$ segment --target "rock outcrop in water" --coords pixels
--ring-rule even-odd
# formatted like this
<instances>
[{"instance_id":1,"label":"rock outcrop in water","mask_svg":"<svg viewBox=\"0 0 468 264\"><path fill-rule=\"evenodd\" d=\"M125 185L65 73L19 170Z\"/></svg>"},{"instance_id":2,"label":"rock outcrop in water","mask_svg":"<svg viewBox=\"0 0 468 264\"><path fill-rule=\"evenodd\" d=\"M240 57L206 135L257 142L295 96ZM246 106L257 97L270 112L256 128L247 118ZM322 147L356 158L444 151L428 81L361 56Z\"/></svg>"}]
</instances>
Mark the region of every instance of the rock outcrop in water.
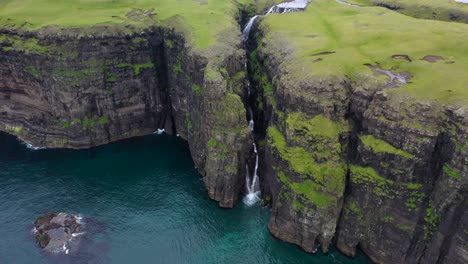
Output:
<instances>
[{"instance_id":1,"label":"rock outcrop in water","mask_svg":"<svg viewBox=\"0 0 468 264\"><path fill-rule=\"evenodd\" d=\"M82 225L80 221L81 217L64 213L47 213L37 219L34 223L34 234L36 241L41 248L50 253L63 253L68 254L72 251L76 250L79 244L80 237L83 233Z\"/></svg>"}]
</instances>

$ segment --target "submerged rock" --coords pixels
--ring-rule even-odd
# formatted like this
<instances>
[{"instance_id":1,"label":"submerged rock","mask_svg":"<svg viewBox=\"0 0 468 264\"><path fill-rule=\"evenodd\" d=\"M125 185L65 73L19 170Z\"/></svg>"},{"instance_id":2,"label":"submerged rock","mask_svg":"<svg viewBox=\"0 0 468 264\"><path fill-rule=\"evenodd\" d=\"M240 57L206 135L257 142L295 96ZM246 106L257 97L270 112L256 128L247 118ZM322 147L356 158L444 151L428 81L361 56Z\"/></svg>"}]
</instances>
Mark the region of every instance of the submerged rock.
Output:
<instances>
[{"instance_id":1,"label":"submerged rock","mask_svg":"<svg viewBox=\"0 0 468 264\"><path fill-rule=\"evenodd\" d=\"M34 232L36 241L40 247L46 251L53 253L63 253L68 254L72 248L76 248L79 242L80 235L82 234L82 227L81 218L82 217L65 213L57 213L51 212L43 215L36 219L34 223Z\"/></svg>"}]
</instances>

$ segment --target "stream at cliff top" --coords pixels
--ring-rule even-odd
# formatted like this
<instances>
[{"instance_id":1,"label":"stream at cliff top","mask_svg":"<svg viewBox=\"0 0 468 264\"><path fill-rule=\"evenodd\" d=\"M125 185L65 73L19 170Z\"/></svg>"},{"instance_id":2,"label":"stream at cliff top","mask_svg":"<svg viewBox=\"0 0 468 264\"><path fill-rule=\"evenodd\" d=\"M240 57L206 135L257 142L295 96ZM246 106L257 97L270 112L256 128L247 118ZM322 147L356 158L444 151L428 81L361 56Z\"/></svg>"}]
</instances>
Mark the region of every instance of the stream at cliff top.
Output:
<instances>
[{"instance_id":1,"label":"stream at cliff top","mask_svg":"<svg viewBox=\"0 0 468 264\"><path fill-rule=\"evenodd\" d=\"M0 134L0 232L0 263L151 263L333 263L369 263L362 254L353 260L344 257L335 251L325 256L319 252L315 255L307 254L296 247L273 239L267 229L269 210L258 205L249 207L240 202L231 210L222 209L209 199L191 159L187 144L181 139L164 135L156 135L131 139L88 150L30 150L11 136ZM36 246L30 231L35 218L47 211L60 211L81 214L99 226L100 232L84 234L79 254L61 255L61 258L47 256Z\"/></svg>"}]
</instances>

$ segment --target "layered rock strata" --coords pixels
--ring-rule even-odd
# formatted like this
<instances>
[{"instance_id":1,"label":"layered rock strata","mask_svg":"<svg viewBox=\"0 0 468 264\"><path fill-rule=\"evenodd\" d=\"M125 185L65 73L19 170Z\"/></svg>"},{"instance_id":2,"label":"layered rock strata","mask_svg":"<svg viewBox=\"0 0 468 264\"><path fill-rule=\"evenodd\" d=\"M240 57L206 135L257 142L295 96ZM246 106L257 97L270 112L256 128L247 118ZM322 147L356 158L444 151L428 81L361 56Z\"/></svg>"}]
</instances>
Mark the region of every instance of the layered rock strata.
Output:
<instances>
[{"instance_id":1,"label":"layered rock strata","mask_svg":"<svg viewBox=\"0 0 468 264\"><path fill-rule=\"evenodd\" d=\"M188 141L193 159L206 184L210 197L220 202L222 207L232 207L243 184L242 173L245 167L244 157L249 145L249 131L245 124L245 110L240 96L243 92L245 58L239 34L227 31L221 34L224 41L206 50L195 49L187 41L183 34L170 27L148 27L140 32L117 30L107 27L96 26L89 29L44 29L36 32L6 31L1 32L0 67L0 129L15 135L36 147L59 148L88 148L126 138L150 134L163 129L170 134L178 134Z\"/></svg>"},{"instance_id":2,"label":"layered rock strata","mask_svg":"<svg viewBox=\"0 0 468 264\"><path fill-rule=\"evenodd\" d=\"M465 249L468 240L467 227L468 149L466 144L468 132L468 118L466 105L429 103L409 97L400 97L386 92L410 82L411 75L395 72L387 72L370 64L373 74L351 79L345 76L314 76L289 61L293 59L290 44L279 37L273 41L267 27L259 28L251 57L249 70L259 96L255 107L265 131L263 171L264 193L272 195L272 215L268 227L274 236L297 245L309 252L314 252L319 245L325 253L334 241L339 250L349 256L354 256L359 246L375 263L466 263L468 255ZM263 34L269 34L268 43Z\"/></svg>"}]
</instances>

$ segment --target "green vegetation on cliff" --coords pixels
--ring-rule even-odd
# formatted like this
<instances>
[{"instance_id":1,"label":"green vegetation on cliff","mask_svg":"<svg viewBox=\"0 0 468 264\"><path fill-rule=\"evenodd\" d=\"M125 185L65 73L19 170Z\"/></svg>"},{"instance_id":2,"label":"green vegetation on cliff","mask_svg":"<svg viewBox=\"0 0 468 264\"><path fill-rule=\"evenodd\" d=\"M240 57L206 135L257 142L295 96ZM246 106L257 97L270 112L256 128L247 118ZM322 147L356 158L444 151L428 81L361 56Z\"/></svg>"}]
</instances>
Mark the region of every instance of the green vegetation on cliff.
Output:
<instances>
[{"instance_id":1,"label":"green vegetation on cliff","mask_svg":"<svg viewBox=\"0 0 468 264\"><path fill-rule=\"evenodd\" d=\"M12 50L24 52L26 54L45 54L48 52L48 48L45 46L39 44L37 39L35 38L30 38L26 40L24 40L21 38L14 36L0 35L0 44L1 50L6 51L10 51Z\"/></svg>"},{"instance_id":2,"label":"green vegetation on cliff","mask_svg":"<svg viewBox=\"0 0 468 264\"><path fill-rule=\"evenodd\" d=\"M344 163L339 160L340 154L337 150L340 146L338 136L343 127L341 127L335 122L323 116L319 115L309 119L304 113L290 113L286 121L287 125L287 137L291 138L291 142L287 142L285 137L277 128L272 126L268 128L268 139L269 145L275 149L278 156L289 163L291 170L300 176L300 181L289 180L289 177L279 175L281 181L288 186L296 193L303 196L307 200L319 207L326 207L337 201L343 195L345 182L346 167ZM323 139L326 141L319 141Z\"/></svg>"},{"instance_id":3,"label":"green vegetation on cliff","mask_svg":"<svg viewBox=\"0 0 468 264\"><path fill-rule=\"evenodd\" d=\"M448 165L446 163L443 167L443 169L444 173L451 177L455 179L460 179L462 177L461 173L460 173Z\"/></svg>"},{"instance_id":4,"label":"green vegetation on cliff","mask_svg":"<svg viewBox=\"0 0 468 264\"><path fill-rule=\"evenodd\" d=\"M422 191L422 184L416 183L407 183L397 182L384 178L379 175L377 171L370 167L362 167L354 165L350 165L350 176L353 184L361 186L367 190L371 190L377 197L388 199L400 199L404 198L405 205L409 211L417 210L423 201L425 195Z\"/></svg>"},{"instance_id":5,"label":"green vegetation on cliff","mask_svg":"<svg viewBox=\"0 0 468 264\"><path fill-rule=\"evenodd\" d=\"M468 24L423 20L409 17L381 7L368 7L362 8L345 5L326 0L314 0L305 12L279 15L273 14L264 18L261 27L265 34L264 42L268 43L267 54L273 56L281 56L285 70L289 73L288 80L303 80L309 77L319 79L336 76L345 76L354 81L360 76L381 76L382 74L366 65L373 65L384 70L390 70L394 73L405 72L411 75L410 81L398 88L385 90L390 97L397 95L409 96L427 100L435 100L445 103L463 104L468 102L468 89L466 89L468 65ZM292 56L285 56L279 52L289 51Z\"/></svg>"},{"instance_id":6,"label":"green vegetation on cliff","mask_svg":"<svg viewBox=\"0 0 468 264\"><path fill-rule=\"evenodd\" d=\"M276 172L280 181L283 185L283 189L281 193L282 197L293 202L293 206L295 210L301 211L305 209L313 209L309 206L313 205L319 208L325 208L332 205L334 200L335 200L333 196L327 195L320 191L320 186L315 182L311 180L307 180L300 182L292 182L289 178L282 170L276 169Z\"/></svg>"},{"instance_id":7,"label":"green vegetation on cliff","mask_svg":"<svg viewBox=\"0 0 468 264\"><path fill-rule=\"evenodd\" d=\"M305 147L311 151L315 160L320 160L339 161L341 153L340 134L349 131L348 123L344 121L334 121L322 115L318 115L312 118L310 118L302 112L295 112L287 114L286 123L286 133L291 142L297 145Z\"/></svg>"},{"instance_id":8,"label":"green vegetation on cliff","mask_svg":"<svg viewBox=\"0 0 468 264\"><path fill-rule=\"evenodd\" d=\"M346 131L346 123L335 122L328 118L322 115L318 115L311 119L310 119L303 113L299 112L289 113L286 122L290 129L303 131L298 137L304 137L309 140L315 137L325 137L331 139L336 139L341 133Z\"/></svg>"},{"instance_id":9,"label":"green vegetation on cliff","mask_svg":"<svg viewBox=\"0 0 468 264\"><path fill-rule=\"evenodd\" d=\"M154 67L154 65L150 60L149 62L141 64L137 64L121 63L116 66L119 68L133 68L134 73L135 75L139 75L143 69L149 69Z\"/></svg>"},{"instance_id":10,"label":"green vegetation on cliff","mask_svg":"<svg viewBox=\"0 0 468 264\"><path fill-rule=\"evenodd\" d=\"M430 238L433 234L437 226L440 219L439 220L440 217L433 205L432 201L430 201L428 206L426 209L426 214L424 218L425 223L424 224L424 229L425 233L424 234L424 238L426 239Z\"/></svg>"},{"instance_id":11,"label":"green vegetation on cliff","mask_svg":"<svg viewBox=\"0 0 468 264\"><path fill-rule=\"evenodd\" d=\"M372 135L364 135L359 137L362 143L367 147L365 148L369 148L376 153L388 153L405 157L406 158L413 158L413 155L407 152L400 149L395 148L395 147L383 140L376 138Z\"/></svg>"},{"instance_id":12,"label":"green vegetation on cliff","mask_svg":"<svg viewBox=\"0 0 468 264\"><path fill-rule=\"evenodd\" d=\"M23 131L23 126L19 125L5 125L5 130L13 134L18 135L22 133Z\"/></svg>"}]
</instances>

